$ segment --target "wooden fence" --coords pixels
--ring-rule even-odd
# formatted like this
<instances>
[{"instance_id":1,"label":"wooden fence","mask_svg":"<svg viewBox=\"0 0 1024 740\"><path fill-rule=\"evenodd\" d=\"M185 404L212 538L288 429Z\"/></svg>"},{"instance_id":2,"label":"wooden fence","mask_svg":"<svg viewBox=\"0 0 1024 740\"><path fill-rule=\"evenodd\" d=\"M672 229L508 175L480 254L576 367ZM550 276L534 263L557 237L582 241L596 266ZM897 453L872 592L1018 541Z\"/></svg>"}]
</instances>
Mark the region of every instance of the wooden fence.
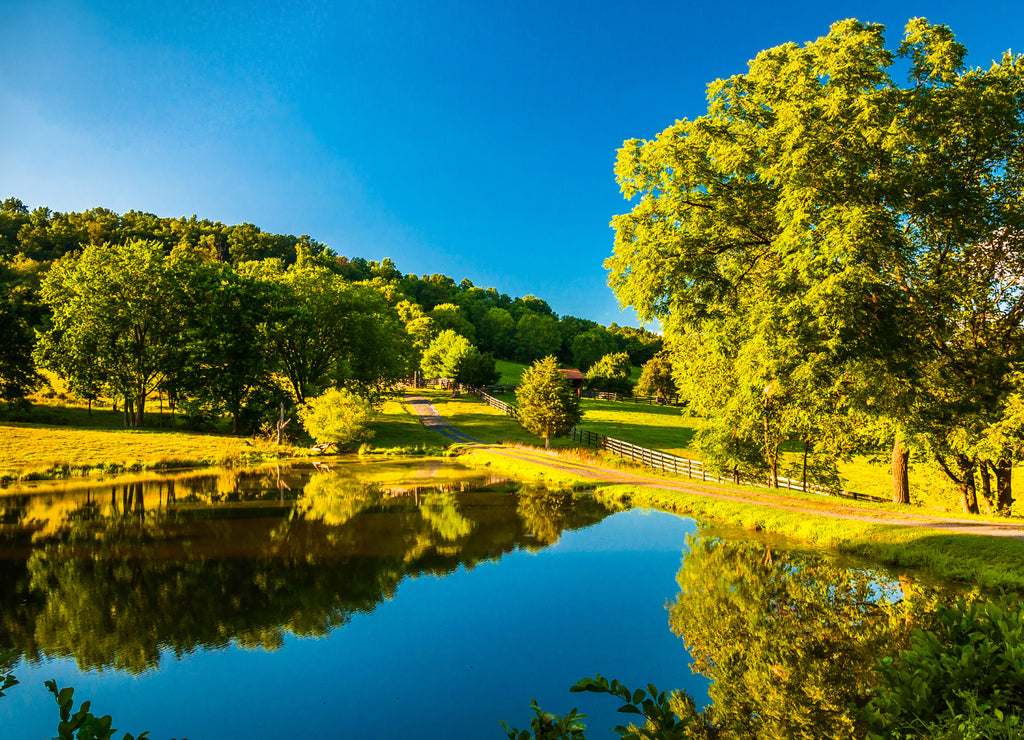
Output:
<instances>
[{"instance_id":1,"label":"wooden fence","mask_svg":"<svg viewBox=\"0 0 1024 740\"><path fill-rule=\"evenodd\" d=\"M771 488L770 481L752 477L742 471L735 471L729 476L708 469L702 461L685 458L643 447L597 433L575 428L570 433L572 439L589 447L608 451L621 457L660 470L712 482L748 485L765 488ZM779 476L777 488L802 491L823 495L848 495L857 500L858 495L854 493L835 491L825 486L809 482L805 487L803 481Z\"/></svg>"},{"instance_id":2,"label":"wooden fence","mask_svg":"<svg viewBox=\"0 0 1024 740\"><path fill-rule=\"evenodd\" d=\"M518 419L519 415L518 408L492 396L480 389L471 389L470 391L490 406L513 418Z\"/></svg>"},{"instance_id":3,"label":"wooden fence","mask_svg":"<svg viewBox=\"0 0 1024 740\"><path fill-rule=\"evenodd\" d=\"M747 485L763 488L772 488L770 480L753 477L742 471L736 470L725 476L708 468L702 461L686 458L639 446L601 434L573 427L568 436L588 447L609 451L623 458L660 470L680 475L685 474L688 478L737 485ZM778 476L776 488L801 491L822 495L832 495L850 497L855 500L873 497L861 496L854 492L836 490L809 481L805 488L804 481ZM492 396L480 389L468 390L490 406L513 418L519 419L518 408Z\"/></svg>"}]
</instances>

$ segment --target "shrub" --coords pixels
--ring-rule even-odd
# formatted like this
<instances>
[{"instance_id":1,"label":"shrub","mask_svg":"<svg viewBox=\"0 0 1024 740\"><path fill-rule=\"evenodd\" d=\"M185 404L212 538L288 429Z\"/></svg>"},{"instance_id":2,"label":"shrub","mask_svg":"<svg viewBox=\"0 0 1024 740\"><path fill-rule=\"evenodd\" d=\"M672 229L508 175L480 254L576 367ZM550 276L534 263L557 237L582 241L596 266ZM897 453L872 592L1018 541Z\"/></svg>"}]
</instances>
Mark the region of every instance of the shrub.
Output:
<instances>
[{"instance_id":1,"label":"shrub","mask_svg":"<svg viewBox=\"0 0 1024 740\"><path fill-rule=\"evenodd\" d=\"M300 420L307 433L318 443L341 446L360 440L368 438L371 434L367 427L373 416L372 406L369 401L346 389L330 389L298 409Z\"/></svg>"}]
</instances>

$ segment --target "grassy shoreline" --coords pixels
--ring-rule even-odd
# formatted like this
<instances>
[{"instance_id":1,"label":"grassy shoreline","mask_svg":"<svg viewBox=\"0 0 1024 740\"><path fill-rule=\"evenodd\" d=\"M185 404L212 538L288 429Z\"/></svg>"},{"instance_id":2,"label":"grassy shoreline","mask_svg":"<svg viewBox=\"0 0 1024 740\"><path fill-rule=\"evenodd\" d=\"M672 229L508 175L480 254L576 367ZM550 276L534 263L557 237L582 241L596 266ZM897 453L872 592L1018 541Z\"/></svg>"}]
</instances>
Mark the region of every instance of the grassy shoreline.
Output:
<instances>
[{"instance_id":1,"label":"grassy shoreline","mask_svg":"<svg viewBox=\"0 0 1024 740\"><path fill-rule=\"evenodd\" d=\"M487 452L476 452L465 457L466 462L496 471L530 477L550 486L592 491L593 495L615 505L659 510L704 521L782 537L807 545L863 558L910 573L918 571L977 586L989 591L1024 592L1024 539L951 532L921 527L833 518L826 515L775 508L769 505L725 500L673 490L658 489L629 484L606 484L540 465ZM796 505L808 503L807 496L772 491ZM899 515L901 510L892 505L875 507L864 503L863 507ZM757 496L757 489L736 490L721 486L722 492ZM687 482L664 477L665 485L672 485ZM843 500L835 503L844 506L855 503ZM982 523L989 517L970 517ZM937 513L935 519L947 518Z\"/></svg>"}]
</instances>

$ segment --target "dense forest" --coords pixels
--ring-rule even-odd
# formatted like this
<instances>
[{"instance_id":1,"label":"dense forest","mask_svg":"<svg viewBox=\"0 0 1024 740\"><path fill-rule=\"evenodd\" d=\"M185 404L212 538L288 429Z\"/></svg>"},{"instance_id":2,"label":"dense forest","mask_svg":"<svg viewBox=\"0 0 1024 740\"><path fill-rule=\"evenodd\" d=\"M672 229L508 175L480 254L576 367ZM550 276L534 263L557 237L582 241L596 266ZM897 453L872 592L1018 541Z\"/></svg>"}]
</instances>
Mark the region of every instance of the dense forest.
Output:
<instances>
[{"instance_id":1,"label":"dense forest","mask_svg":"<svg viewBox=\"0 0 1024 740\"><path fill-rule=\"evenodd\" d=\"M104 208L65 214L41 207L31 210L18 198L6 198L0 209L0 400L18 404L45 382L39 368L59 374L77 398L90 402L110 398L133 427L144 425L147 400L159 394L193 424L227 414L237 432L247 431L279 403L300 404L329 387L347 387L370 397L423 369L469 382L494 382L494 357L528 363L549 355L585 371L608 355L627 355L632 366L647 363L661 348L661 339L648 331L556 314L545 300L532 296L515 297L443 275L403 274L390 259L377 261L341 256L311 237L267 233L251 223L232 226L199 218L167 218L135 211L119 214Z\"/></svg>"}]
</instances>

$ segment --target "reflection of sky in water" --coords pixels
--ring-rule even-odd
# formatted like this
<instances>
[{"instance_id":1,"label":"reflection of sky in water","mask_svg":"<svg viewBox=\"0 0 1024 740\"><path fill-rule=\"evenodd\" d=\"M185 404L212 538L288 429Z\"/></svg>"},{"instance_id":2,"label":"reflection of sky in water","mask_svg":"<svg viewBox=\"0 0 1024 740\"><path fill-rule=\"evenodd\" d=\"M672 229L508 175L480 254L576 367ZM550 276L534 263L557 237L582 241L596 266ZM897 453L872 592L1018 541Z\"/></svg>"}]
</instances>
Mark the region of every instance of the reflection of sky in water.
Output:
<instances>
[{"instance_id":1,"label":"reflection of sky in water","mask_svg":"<svg viewBox=\"0 0 1024 740\"><path fill-rule=\"evenodd\" d=\"M350 622L322 640L286 635L284 647L272 652L236 648L196 653L179 660L165 653L159 669L135 677L112 671L81 674L70 660L47 660L35 667L20 665L15 672L21 683L0 700L6 737L52 737L58 718L56 704L41 685L48 677L75 687L77 701L91 700L94 712L113 715L119 733L149 730L154 738L202 737L503 737L499 720L527 726L531 698L550 710L564 712L576 705L591 717L592 728L607 728L624 720L612 698L567 692L575 681L599 672L633 686L686 687L700 703L706 700L706 679L691 674L684 645L669 629L666 605L678 591L675 581L686 533L695 531L692 521L666 514L632 511L614 515L586 529L563 532L555 546L534 551L518 550L495 562L487 560L444 577L424 576L403 579L393 599L383 601L370 613L353 613Z\"/></svg>"}]
</instances>

